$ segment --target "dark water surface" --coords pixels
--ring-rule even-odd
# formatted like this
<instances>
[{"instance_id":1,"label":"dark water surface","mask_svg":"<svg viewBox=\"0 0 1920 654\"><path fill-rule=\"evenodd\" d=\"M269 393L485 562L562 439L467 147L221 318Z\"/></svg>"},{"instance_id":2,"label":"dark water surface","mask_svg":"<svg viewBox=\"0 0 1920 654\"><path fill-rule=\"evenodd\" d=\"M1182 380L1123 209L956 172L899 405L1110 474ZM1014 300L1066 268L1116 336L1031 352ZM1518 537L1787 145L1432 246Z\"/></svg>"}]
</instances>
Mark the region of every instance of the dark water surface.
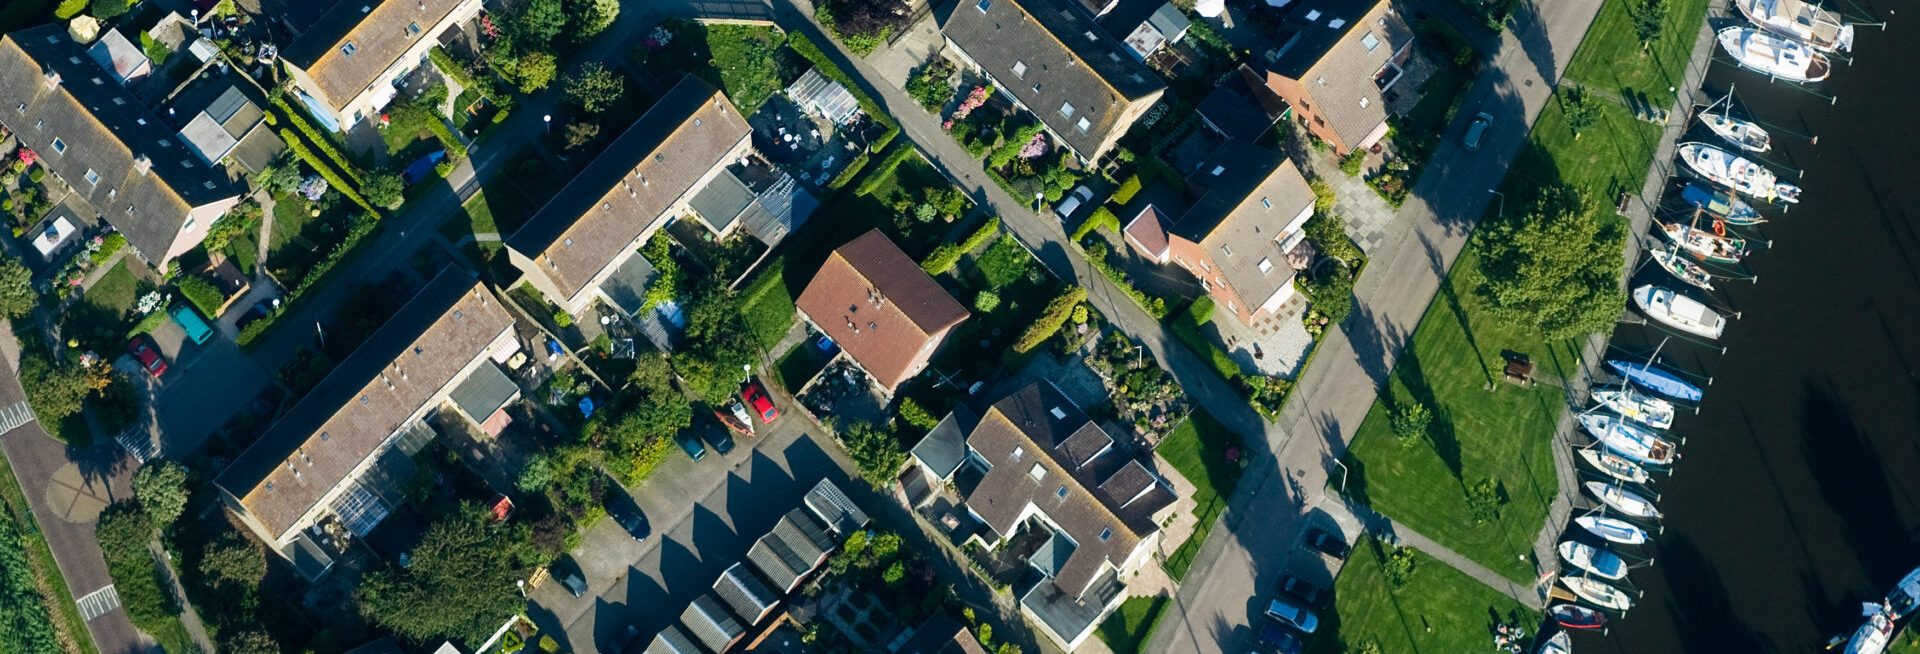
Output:
<instances>
[{"instance_id":1,"label":"dark water surface","mask_svg":"<svg viewBox=\"0 0 1920 654\"><path fill-rule=\"evenodd\" d=\"M1631 579L1646 595L1607 637L1575 636L1575 649L1584 652L1818 652L1828 637L1859 625L1859 602L1875 598L1920 561L1920 32L1920 1L1877 4L1882 16L1893 10L1891 30L1862 29L1856 40L1856 62L1838 69L1823 89L1839 97L1836 104L1717 62L1707 87L1724 91L1729 83L1761 122L1819 135L1817 146L1776 132L1773 160L1804 169L1804 202L1763 228L1775 245L1748 260L1760 283L1721 281L1720 301L1744 313L1726 330L1726 356L1704 348L1668 345L1665 359L1679 366L1714 377L1698 415L1684 415L1673 430L1687 439L1674 476L1655 483L1667 516L1652 568L1633 571ZM1615 344L1651 349L1648 327L1622 326ZM1661 279L1643 270L1640 280Z\"/></svg>"}]
</instances>

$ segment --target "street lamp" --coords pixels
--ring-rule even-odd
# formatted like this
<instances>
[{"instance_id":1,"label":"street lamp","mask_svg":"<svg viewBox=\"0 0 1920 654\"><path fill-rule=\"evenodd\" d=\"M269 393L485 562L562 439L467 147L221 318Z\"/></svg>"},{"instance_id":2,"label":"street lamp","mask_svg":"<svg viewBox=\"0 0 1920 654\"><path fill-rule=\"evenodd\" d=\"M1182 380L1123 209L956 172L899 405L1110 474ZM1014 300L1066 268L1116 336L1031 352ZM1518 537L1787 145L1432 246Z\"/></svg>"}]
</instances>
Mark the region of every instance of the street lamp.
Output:
<instances>
[{"instance_id":1,"label":"street lamp","mask_svg":"<svg viewBox=\"0 0 1920 654\"><path fill-rule=\"evenodd\" d=\"M543 117L543 122L545 130L550 134L550 127L552 118L550 114L544 114Z\"/></svg>"},{"instance_id":2,"label":"street lamp","mask_svg":"<svg viewBox=\"0 0 1920 654\"><path fill-rule=\"evenodd\" d=\"M1035 192L1035 208L1036 214L1042 214L1042 203L1044 199L1044 196L1042 192Z\"/></svg>"},{"instance_id":3,"label":"street lamp","mask_svg":"<svg viewBox=\"0 0 1920 654\"><path fill-rule=\"evenodd\" d=\"M1489 188L1486 192L1499 197L1499 203L1498 216L1504 218L1504 194L1494 189Z\"/></svg>"}]
</instances>

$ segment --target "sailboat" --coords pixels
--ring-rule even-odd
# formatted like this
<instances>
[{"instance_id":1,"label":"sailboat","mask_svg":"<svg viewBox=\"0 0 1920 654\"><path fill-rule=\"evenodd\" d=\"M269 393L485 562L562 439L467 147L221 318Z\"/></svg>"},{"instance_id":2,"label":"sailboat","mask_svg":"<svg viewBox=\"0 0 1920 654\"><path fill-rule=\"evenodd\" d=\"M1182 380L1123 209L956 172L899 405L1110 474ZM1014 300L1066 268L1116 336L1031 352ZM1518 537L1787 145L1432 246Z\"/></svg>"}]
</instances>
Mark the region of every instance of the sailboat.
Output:
<instances>
[{"instance_id":1,"label":"sailboat","mask_svg":"<svg viewBox=\"0 0 1920 654\"><path fill-rule=\"evenodd\" d=\"M1570 637L1565 631L1557 633L1541 642L1534 654L1571 654Z\"/></svg>"},{"instance_id":2,"label":"sailboat","mask_svg":"<svg viewBox=\"0 0 1920 654\"><path fill-rule=\"evenodd\" d=\"M1661 232L1681 250L1694 258L1710 262L1728 264L1738 263L1748 253L1748 247L1744 238L1730 237L1698 229L1689 225L1675 223L1659 222Z\"/></svg>"},{"instance_id":3,"label":"sailboat","mask_svg":"<svg viewBox=\"0 0 1920 654\"><path fill-rule=\"evenodd\" d=\"M1894 624L1885 611L1875 611L1854 633L1848 641L1843 654L1883 654L1891 642Z\"/></svg>"},{"instance_id":4,"label":"sailboat","mask_svg":"<svg viewBox=\"0 0 1920 654\"><path fill-rule=\"evenodd\" d=\"M1717 339L1723 334L1727 319L1698 301L1669 289L1652 285L1644 285L1633 290L1631 296L1638 307L1647 315L1657 321L1673 328L1710 339Z\"/></svg>"},{"instance_id":5,"label":"sailboat","mask_svg":"<svg viewBox=\"0 0 1920 654\"><path fill-rule=\"evenodd\" d=\"M1766 220L1750 205L1736 196L1721 189L1696 182L1689 182L1682 190L1680 196L1683 200L1723 221L1728 224L1744 226L1762 223Z\"/></svg>"},{"instance_id":6,"label":"sailboat","mask_svg":"<svg viewBox=\"0 0 1920 654\"><path fill-rule=\"evenodd\" d=\"M1722 47L1743 67L1774 77L1791 81L1810 82L1824 80L1831 72L1831 62L1813 48L1795 39L1749 27L1731 26L1718 31L1717 38Z\"/></svg>"},{"instance_id":7,"label":"sailboat","mask_svg":"<svg viewBox=\"0 0 1920 654\"><path fill-rule=\"evenodd\" d=\"M1605 614L1589 608L1573 604L1556 604L1548 609L1548 613L1561 628L1569 630L1584 630L1597 629L1603 627L1607 620Z\"/></svg>"},{"instance_id":8,"label":"sailboat","mask_svg":"<svg viewBox=\"0 0 1920 654\"><path fill-rule=\"evenodd\" d=\"M1561 582L1578 597L1600 608L1618 611L1625 611L1631 607L1633 601L1623 592L1602 582L1582 577L1562 577Z\"/></svg>"},{"instance_id":9,"label":"sailboat","mask_svg":"<svg viewBox=\"0 0 1920 654\"><path fill-rule=\"evenodd\" d=\"M1598 515L1588 515L1576 518L1574 522L1585 530L1613 543L1625 545L1638 545L1646 543L1651 538L1646 531L1624 520Z\"/></svg>"},{"instance_id":10,"label":"sailboat","mask_svg":"<svg viewBox=\"0 0 1920 654\"><path fill-rule=\"evenodd\" d=\"M1705 269L1677 251L1675 247L1668 243L1654 243L1648 250L1649 257L1661 268L1677 279L1702 290L1713 291L1712 275Z\"/></svg>"},{"instance_id":11,"label":"sailboat","mask_svg":"<svg viewBox=\"0 0 1920 654\"><path fill-rule=\"evenodd\" d=\"M1602 413L1588 413L1579 416L1578 421L1585 430L1609 450L1636 463L1663 466L1672 464L1678 454L1672 443L1645 430L1628 423L1622 418Z\"/></svg>"},{"instance_id":12,"label":"sailboat","mask_svg":"<svg viewBox=\"0 0 1920 654\"><path fill-rule=\"evenodd\" d=\"M1671 427L1675 416L1674 404L1665 400L1635 392L1629 386L1617 388L1601 388L1591 391L1590 396L1597 403L1629 419L1652 428L1664 430Z\"/></svg>"},{"instance_id":13,"label":"sailboat","mask_svg":"<svg viewBox=\"0 0 1920 654\"><path fill-rule=\"evenodd\" d=\"M1750 160L1712 145L1698 142L1691 142L1678 145L1678 154L1693 172L1710 181L1727 186L1738 192L1748 196L1770 201L1797 202L1800 190L1797 186L1780 182L1772 171Z\"/></svg>"},{"instance_id":14,"label":"sailboat","mask_svg":"<svg viewBox=\"0 0 1920 654\"><path fill-rule=\"evenodd\" d=\"M1647 363L1636 363L1610 359L1606 362L1609 367L1630 381L1643 387L1670 398L1690 402L1698 402L1703 396L1703 391L1698 387L1682 379L1675 373L1664 368Z\"/></svg>"},{"instance_id":15,"label":"sailboat","mask_svg":"<svg viewBox=\"0 0 1920 654\"><path fill-rule=\"evenodd\" d=\"M1799 40L1816 50L1824 52L1850 51L1853 39L1853 25L1821 7L1802 0L1735 0L1734 4L1747 19L1762 29Z\"/></svg>"},{"instance_id":16,"label":"sailboat","mask_svg":"<svg viewBox=\"0 0 1920 654\"><path fill-rule=\"evenodd\" d=\"M1632 517L1650 519L1656 519L1662 516L1652 502L1644 497L1620 486L1590 480L1583 485L1594 497L1615 510Z\"/></svg>"},{"instance_id":17,"label":"sailboat","mask_svg":"<svg viewBox=\"0 0 1920 654\"><path fill-rule=\"evenodd\" d=\"M1886 604L1887 610L1895 620L1901 620L1916 612L1920 607L1920 568L1916 568L1905 576L1886 597Z\"/></svg>"},{"instance_id":18,"label":"sailboat","mask_svg":"<svg viewBox=\"0 0 1920 654\"><path fill-rule=\"evenodd\" d=\"M1557 550L1561 557L1574 567L1609 580L1619 580L1627 574L1627 565L1617 554L1583 543L1569 540L1558 543Z\"/></svg>"},{"instance_id":19,"label":"sailboat","mask_svg":"<svg viewBox=\"0 0 1920 654\"><path fill-rule=\"evenodd\" d=\"M1609 450L1603 449L1588 448L1578 450L1579 456L1592 467L1612 478L1625 483L1644 484L1651 480L1651 475L1643 468L1622 456Z\"/></svg>"},{"instance_id":20,"label":"sailboat","mask_svg":"<svg viewBox=\"0 0 1920 654\"><path fill-rule=\"evenodd\" d=\"M1733 145L1748 152L1763 153L1770 149L1770 134L1756 123L1742 119L1734 118L1724 113L1705 113L1700 116L1701 121L1707 128Z\"/></svg>"}]
</instances>

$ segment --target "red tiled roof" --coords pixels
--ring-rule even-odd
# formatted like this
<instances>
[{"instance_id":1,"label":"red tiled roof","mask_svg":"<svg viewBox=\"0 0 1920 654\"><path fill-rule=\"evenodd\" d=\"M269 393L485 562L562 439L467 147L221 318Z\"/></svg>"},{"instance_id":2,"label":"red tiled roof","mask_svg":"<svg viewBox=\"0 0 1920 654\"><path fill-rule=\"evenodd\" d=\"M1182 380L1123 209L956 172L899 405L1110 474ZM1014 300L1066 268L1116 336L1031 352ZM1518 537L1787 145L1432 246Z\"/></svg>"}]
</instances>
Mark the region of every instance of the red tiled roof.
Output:
<instances>
[{"instance_id":1,"label":"red tiled roof","mask_svg":"<svg viewBox=\"0 0 1920 654\"><path fill-rule=\"evenodd\" d=\"M877 228L834 250L795 303L802 313L845 351L880 384L891 390L917 371L911 370L925 349L938 346L934 339L969 316L968 312Z\"/></svg>"}]
</instances>

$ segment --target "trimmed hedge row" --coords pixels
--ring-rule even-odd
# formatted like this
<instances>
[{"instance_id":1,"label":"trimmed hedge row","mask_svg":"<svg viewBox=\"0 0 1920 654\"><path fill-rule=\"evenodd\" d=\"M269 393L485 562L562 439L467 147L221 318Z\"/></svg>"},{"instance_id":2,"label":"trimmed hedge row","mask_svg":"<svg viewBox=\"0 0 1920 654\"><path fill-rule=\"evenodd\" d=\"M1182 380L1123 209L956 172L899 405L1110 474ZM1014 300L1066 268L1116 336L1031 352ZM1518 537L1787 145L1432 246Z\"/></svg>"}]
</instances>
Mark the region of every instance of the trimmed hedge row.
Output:
<instances>
[{"instance_id":1,"label":"trimmed hedge row","mask_svg":"<svg viewBox=\"0 0 1920 654\"><path fill-rule=\"evenodd\" d=\"M1122 235L1121 226L1117 216L1108 207L1103 205L1097 208L1082 224L1077 227L1070 237L1072 241L1079 242L1098 227L1107 226L1115 235Z\"/></svg>"},{"instance_id":2,"label":"trimmed hedge row","mask_svg":"<svg viewBox=\"0 0 1920 654\"><path fill-rule=\"evenodd\" d=\"M1149 296L1135 287L1122 271L1106 260L1110 250L1104 242L1096 242L1086 246L1084 250L1086 258L1091 265L1155 319L1164 319L1168 312L1165 299Z\"/></svg>"},{"instance_id":3,"label":"trimmed hedge row","mask_svg":"<svg viewBox=\"0 0 1920 654\"><path fill-rule=\"evenodd\" d=\"M474 90L503 111L512 105L512 97L498 94L492 80L481 81L476 78L440 46L436 46L429 50L429 58L442 72L464 88Z\"/></svg>"},{"instance_id":4,"label":"trimmed hedge row","mask_svg":"<svg viewBox=\"0 0 1920 654\"><path fill-rule=\"evenodd\" d=\"M870 119L885 126L885 131L871 142L864 153L850 161L845 169L833 179L827 188L834 189L842 187L869 159L866 153L880 151L890 144L900 134L901 128L886 110L870 96L843 70L836 64L807 36L797 31L789 32L788 47L814 65L822 75L839 83L847 89Z\"/></svg>"},{"instance_id":5,"label":"trimmed hedge row","mask_svg":"<svg viewBox=\"0 0 1920 654\"><path fill-rule=\"evenodd\" d=\"M356 166L340 152L326 135L320 132L310 123L302 112L288 104L284 97L274 98L274 106L279 109L286 120L304 136L314 149L318 149L337 170L340 174L354 182L356 187L364 182ZM291 141L286 135L286 130L281 129L282 140Z\"/></svg>"},{"instance_id":6,"label":"trimmed hedge row","mask_svg":"<svg viewBox=\"0 0 1920 654\"><path fill-rule=\"evenodd\" d=\"M429 128L443 145L452 159L463 159L467 157L468 151L466 144L456 137L443 119L436 113L428 112L426 123Z\"/></svg>"},{"instance_id":7,"label":"trimmed hedge row","mask_svg":"<svg viewBox=\"0 0 1920 654\"><path fill-rule=\"evenodd\" d=\"M1125 206L1142 188L1142 181L1139 174L1135 173L1122 182L1111 197L1111 202L1116 205Z\"/></svg>"},{"instance_id":8,"label":"trimmed hedge row","mask_svg":"<svg viewBox=\"0 0 1920 654\"><path fill-rule=\"evenodd\" d=\"M1015 352L1026 353L1052 337L1065 323L1071 316L1074 308L1086 299L1086 290L1079 286L1070 286L1050 302L1041 315L1022 333L1013 346Z\"/></svg>"},{"instance_id":9,"label":"trimmed hedge row","mask_svg":"<svg viewBox=\"0 0 1920 654\"><path fill-rule=\"evenodd\" d=\"M944 243L938 246L921 264L922 268L931 275L940 275L952 269L965 254L981 247L998 234L1001 224L1000 217L988 217L983 225L958 244Z\"/></svg>"},{"instance_id":10,"label":"trimmed hedge row","mask_svg":"<svg viewBox=\"0 0 1920 654\"><path fill-rule=\"evenodd\" d=\"M315 285L344 260L378 227L379 221L370 214L361 213L354 216L346 237L320 261L315 264L289 291L284 302L270 314L250 324L236 336L237 344L244 347L249 345L266 333L299 297Z\"/></svg>"},{"instance_id":11,"label":"trimmed hedge row","mask_svg":"<svg viewBox=\"0 0 1920 654\"><path fill-rule=\"evenodd\" d=\"M210 318L216 318L219 310L225 301L222 293L208 281L198 276L183 276L176 282L176 287L180 292L201 314Z\"/></svg>"},{"instance_id":12,"label":"trimmed hedge row","mask_svg":"<svg viewBox=\"0 0 1920 654\"><path fill-rule=\"evenodd\" d=\"M858 195L869 195L876 189L903 163L910 157L914 156L915 152L910 140L903 140L893 144L877 166L873 168L870 174L856 187L854 192Z\"/></svg>"},{"instance_id":13,"label":"trimmed hedge row","mask_svg":"<svg viewBox=\"0 0 1920 654\"><path fill-rule=\"evenodd\" d=\"M357 186L348 184L334 168L320 159L308 149L303 141L295 137L291 130L283 128L277 132L291 152L319 174L334 188L356 204L369 211L378 211L358 191Z\"/></svg>"}]
</instances>

